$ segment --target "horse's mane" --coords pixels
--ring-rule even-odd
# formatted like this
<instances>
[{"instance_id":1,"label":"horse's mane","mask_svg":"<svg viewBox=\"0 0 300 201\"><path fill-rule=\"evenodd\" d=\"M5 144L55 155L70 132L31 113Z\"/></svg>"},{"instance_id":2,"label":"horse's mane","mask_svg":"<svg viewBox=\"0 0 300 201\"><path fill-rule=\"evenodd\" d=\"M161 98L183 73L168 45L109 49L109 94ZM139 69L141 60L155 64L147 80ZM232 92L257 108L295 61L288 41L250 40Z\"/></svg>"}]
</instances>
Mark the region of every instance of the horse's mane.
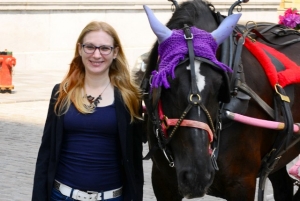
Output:
<instances>
[{"instance_id":1,"label":"horse's mane","mask_svg":"<svg viewBox=\"0 0 300 201\"><path fill-rule=\"evenodd\" d=\"M179 8L176 9L171 18L167 23L166 26L171 29L182 29L185 23L189 26L195 26L201 29L205 30L209 32L213 31L217 25L215 17L215 9L213 5L207 1L197 0L187 1L179 5ZM152 48L149 56L148 63L146 71L146 76L148 77L152 71L156 68L158 55L158 42L155 42Z\"/></svg>"},{"instance_id":2,"label":"horse's mane","mask_svg":"<svg viewBox=\"0 0 300 201\"><path fill-rule=\"evenodd\" d=\"M195 1L191 1L183 2L178 9L176 9L168 23L165 25L171 29L179 29L183 28L183 25L186 24L189 26L195 26L204 30L209 31L214 31L212 30L206 30L207 26L207 22L211 21L210 20L210 16L215 13L215 9L213 5L207 1L197 0L193 0Z\"/></svg>"}]
</instances>

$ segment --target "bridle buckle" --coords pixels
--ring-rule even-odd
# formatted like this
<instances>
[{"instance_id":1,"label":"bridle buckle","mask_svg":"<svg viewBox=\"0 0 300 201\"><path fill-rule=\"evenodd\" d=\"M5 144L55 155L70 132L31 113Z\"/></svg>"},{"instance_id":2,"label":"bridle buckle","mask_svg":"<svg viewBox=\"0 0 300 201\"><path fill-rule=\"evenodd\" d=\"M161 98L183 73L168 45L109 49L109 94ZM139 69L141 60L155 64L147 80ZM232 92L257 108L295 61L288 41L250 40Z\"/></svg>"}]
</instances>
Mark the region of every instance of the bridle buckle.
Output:
<instances>
[{"instance_id":1,"label":"bridle buckle","mask_svg":"<svg viewBox=\"0 0 300 201\"><path fill-rule=\"evenodd\" d=\"M164 129L168 129L169 127L168 121L168 117L164 115L162 119L161 120L162 125L166 128Z\"/></svg>"}]
</instances>

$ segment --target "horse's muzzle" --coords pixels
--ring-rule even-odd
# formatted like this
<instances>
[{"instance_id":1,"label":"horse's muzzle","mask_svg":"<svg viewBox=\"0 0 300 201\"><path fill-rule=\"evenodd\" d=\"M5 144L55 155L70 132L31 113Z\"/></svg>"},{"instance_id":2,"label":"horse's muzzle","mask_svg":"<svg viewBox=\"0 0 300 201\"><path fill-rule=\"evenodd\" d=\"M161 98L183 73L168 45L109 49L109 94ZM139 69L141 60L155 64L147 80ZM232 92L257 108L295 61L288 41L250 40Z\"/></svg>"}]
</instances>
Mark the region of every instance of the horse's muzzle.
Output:
<instances>
[{"instance_id":1,"label":"horse's muzzle","mask_svg":"<svg viewBox=\"0 0 300 201\"><path fill-rule=\"evenodd\" d=\"M204 173L204 171L199 170L197 172L189 168L185 168L179 172L178 177L178 189L181 195L184 197L189 199L194 198L203 197L206 193L211 184L212 184L214 176L214 172L213 169Z\"/></svg>"}]
</instances>

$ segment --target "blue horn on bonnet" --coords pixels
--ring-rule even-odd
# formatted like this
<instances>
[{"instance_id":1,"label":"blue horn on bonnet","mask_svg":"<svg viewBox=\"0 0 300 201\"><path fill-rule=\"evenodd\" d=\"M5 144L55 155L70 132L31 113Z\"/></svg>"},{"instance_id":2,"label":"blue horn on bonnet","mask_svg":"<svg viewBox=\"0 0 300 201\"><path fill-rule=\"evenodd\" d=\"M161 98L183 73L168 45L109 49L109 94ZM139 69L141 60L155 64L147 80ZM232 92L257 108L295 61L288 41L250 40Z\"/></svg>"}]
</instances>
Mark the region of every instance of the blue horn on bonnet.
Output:
<instances>
[{"instance_id":1,"label":"blue horn on bonnet","mask_svg":"<svg viewBox=\"0 0 300 201\"><path fill-rule=\"evenodd\" d=\"M241 16L241 15L239 12L238 14L234 14L230 15L224 19L217 29L212 32L211 33L212 37L214 38L218 45L220 45L232 32Z\"/></svg>"},{"instance_id":2,"label":"blue horn on bonnet","mask_svg":"<svg viewBox=\"0 0 300 201\"><path fill-rule=\"evenodd\" d=\"M233 14L227 17L226 17L216 30L214 30L211 34L219 46L230 34L231 34L241 16L241 14ZM153 12L148 6L144 5L143 6L146 13L151 27L153 32L154 32L158 39L158 42L161 43L171 36L172 35L172 31L158 20L155 16Z\"/></svg>"},{"instance_id":3,"label":"blue horn on bonnet","mask_svg":"<svg viewBox=\"0 0 300 201\"><path fill-rule=\"evenodd\" d=\"M172 35L172 31L167 27L160 22L155 16L153 12L148 6L144 5L143 6L143 7L146 13L151 27L153 31L157 37L158 38L158 42L161 43L171 36Z\"/></svg>"}]
</instances>

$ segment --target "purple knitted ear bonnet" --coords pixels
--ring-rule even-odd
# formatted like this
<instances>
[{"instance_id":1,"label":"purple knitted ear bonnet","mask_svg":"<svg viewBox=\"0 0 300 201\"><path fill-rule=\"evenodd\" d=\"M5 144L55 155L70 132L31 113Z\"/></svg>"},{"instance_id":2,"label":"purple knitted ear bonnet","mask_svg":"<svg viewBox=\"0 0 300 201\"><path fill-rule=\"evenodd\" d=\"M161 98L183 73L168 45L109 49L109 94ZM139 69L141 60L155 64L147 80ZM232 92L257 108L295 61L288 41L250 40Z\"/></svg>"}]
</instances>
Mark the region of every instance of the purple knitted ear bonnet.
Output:
<instances>
[{"instance_id":1,"label":"purple knitted ear bonnet","mask_svg":"<svg viewBox=\"0 0 300 201\"><path fill-rule=\"evenodd\" d=\"M155 16L152 10L147 6L143 5L145 11L147 15L151 28L157 37L159 44L158 50L160 58L160 61L158 71L152 71L152 82L151 88L156 87L163 86L166 88L170 88L167 78L170 75L173 80L175 77L175 73L174 71L177 64L185 58L188 54L188 49L187 42L184 37L184 33L183 30L171 30L160 22ZM242 14L232 14L224 19L217 29L210 33L195 27L191 27L191 31L193 35L193 43L195 56L202 57L207 59L218 66L225 71L232 72L230 68L216 59L216 52L218 45L222 43L232 32Z\"/></svg>"},{"instance_id":2,"label":"purple knitted ear bonnet","mask_svg":"<svg viewBox=\"0 0 300 201\"><path fill-rule=\"evenodd\" d=\"M183 30L172 30L172 35L160 44L159 43L158 51L160 58L159 68L158 71L152 71L152 88L156 88L163 85L166 89L170 87L167 77L170 76L173 80L175 77L175 68L179 62L183 60L188 54L188 49L187 42L184 37L184 33ZM199 29L195 27L191 27L191 31L193 35L193 43L195 56L203 57L209 60L218 66L225 71L232 72L230 68L216 59L216 52L218 45L216 41L211 34L203 30Z\"/></svg>"}]
</instances>

